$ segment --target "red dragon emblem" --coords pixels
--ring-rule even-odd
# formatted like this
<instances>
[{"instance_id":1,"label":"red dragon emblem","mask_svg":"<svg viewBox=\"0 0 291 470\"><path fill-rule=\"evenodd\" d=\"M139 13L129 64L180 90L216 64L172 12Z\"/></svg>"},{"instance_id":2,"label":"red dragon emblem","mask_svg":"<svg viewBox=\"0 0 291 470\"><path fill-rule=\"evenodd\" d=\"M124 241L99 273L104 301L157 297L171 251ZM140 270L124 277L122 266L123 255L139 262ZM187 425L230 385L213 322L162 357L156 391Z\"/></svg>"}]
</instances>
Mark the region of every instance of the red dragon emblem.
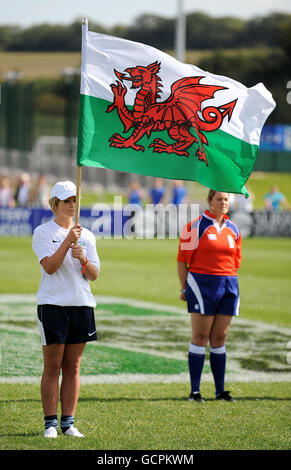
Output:
<instances>
[{"instance_id":1,"label":"red dragon emblem","mask_svg":"<svg viewBox=\"0 0 291 470\"><path fill-rule=\"evenodd\" d=\"M219 107L209 106L201 110L201 104L206 100L213 98L215 93L226 88L221 86L209 85L200 83L202 76L187 77L177 80L172 84L170 97L162 102L157 102L162 85L161 80L158 74L161 64L156 61L146 67L140 66L125 69L126 74L113 70L118 79L116 84L110 84L114 97L113 103L106 108L108 113L116 109L124 127L124 134L133 128L133 131L129 137L124 137L117 133L113 134L109 140L111 147L120 148L131 148L137 151L144 151L144 147L137 142L146 134L149 138L152 132L167 130L169 137L175 142L167 143L158 137L149 145L154 152L172 154L189 157L188 149L195 143L199 145L196 153L198 159L208 164L203 145L209 145L203 131L211 132L218 129L227 115L230 121L237 99ZM125 96L127 92L127 87L121 83L125 80L132 82L131 88L138 90L135 99L133 109L129 110L125 103Z\"/></svg>"}]
</instances>

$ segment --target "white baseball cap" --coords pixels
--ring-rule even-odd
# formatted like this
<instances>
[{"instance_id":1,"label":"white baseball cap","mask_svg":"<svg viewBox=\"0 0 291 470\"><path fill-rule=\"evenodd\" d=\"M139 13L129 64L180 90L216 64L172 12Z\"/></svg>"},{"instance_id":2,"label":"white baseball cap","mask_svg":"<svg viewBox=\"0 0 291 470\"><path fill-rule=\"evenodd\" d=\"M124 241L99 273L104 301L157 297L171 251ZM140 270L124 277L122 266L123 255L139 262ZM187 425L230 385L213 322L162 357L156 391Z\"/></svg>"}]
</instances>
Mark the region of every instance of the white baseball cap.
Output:
<instances>
[{"instance_id":1,"label":"white baseball cap","mask_svg":"<svg viewBox=\"0 0 291 470\"><path fill-rule=\"evenodd\" d=\"M50 198L56 197L60 200L64 200L72 196L76 196L76 188L75 184L70 181L65 181L63 182L59 182L55 184L51 190Z\"/></svg>"}]
</instances>

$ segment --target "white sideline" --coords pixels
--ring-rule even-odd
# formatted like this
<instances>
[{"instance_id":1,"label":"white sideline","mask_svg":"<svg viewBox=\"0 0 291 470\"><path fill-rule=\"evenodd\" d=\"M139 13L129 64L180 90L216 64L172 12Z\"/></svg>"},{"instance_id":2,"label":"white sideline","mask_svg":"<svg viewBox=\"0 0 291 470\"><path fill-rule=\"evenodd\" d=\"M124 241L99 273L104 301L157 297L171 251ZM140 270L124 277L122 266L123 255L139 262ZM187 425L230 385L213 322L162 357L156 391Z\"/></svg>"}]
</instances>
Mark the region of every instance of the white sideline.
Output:
<instances>
[{"instance_id":1,"label":"white sideline","mask_svg":"<svg viewBox=\"0 0 291 470\"><path fill-rule=\"evenodd\" d=\"M142 383L146 384L161 383L182 383L189 384L189 377L188 373L183 373L174 375L143 374L126 374L81 376L80 379L81 385L98 384L138 384ZM268 374L263 372L253 371L244 371L244 375L242 376L238 373L226 373L226 383L246 383L251 382L264 383L271 382L275 383L286 382L290 382L290 374L286 373L275 374ZM0 377L0 383L39 384L41 379L41 377L18 376L20 377ZM203 382L213 382L212 374L205 374L202 378Z\"/></svg>"}]
</instances>

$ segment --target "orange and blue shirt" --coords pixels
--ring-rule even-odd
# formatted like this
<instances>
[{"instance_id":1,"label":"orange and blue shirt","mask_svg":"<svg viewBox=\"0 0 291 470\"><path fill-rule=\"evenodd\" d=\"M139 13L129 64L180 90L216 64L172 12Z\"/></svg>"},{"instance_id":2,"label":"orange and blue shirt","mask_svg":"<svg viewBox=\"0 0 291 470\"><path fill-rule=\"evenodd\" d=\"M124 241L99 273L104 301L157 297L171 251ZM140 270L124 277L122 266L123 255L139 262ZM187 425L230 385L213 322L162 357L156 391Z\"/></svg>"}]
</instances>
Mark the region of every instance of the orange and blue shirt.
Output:
<instances>
[{"instance_id":1,"label":"orange and blue shirt","mask_svg":"<svg viewBox=\"0 0 291 470\"><path fill-rule=\"evenodd\" d=\"M228 216L224 215L221 228L212 213L206 210L202 215L188 223L181 232L177 262L186 262L189 272L205 274L227 276L236 276L238 268L240 267L241 257L242 239L240 230L234 223L229 220Z\"/></svg>"}]
</instances>

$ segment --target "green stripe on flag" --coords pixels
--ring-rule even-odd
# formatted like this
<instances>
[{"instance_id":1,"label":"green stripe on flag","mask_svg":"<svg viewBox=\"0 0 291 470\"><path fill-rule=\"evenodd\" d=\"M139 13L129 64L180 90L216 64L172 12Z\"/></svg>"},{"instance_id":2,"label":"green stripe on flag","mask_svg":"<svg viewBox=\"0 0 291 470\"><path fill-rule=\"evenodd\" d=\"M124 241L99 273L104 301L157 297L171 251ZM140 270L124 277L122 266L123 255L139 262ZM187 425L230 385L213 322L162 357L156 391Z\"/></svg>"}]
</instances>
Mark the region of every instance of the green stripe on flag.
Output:
<instances>
[{"instance_id":1,"label":"green stripe on flag","mask_svg":"<svg viewBox=\"0 0 291 470\"><path fill-rule=\"evenodd\" d=\"M188 180L196 181L214 190L238 193L245 192L243 187L251 172L258 153L258 146L250 144L220 130L204 132L209 144L204 146L209 166L203 161L199 161L196 155L198 144L194 144L188 150L190 157L180 156L175 154L155 153L152 148L147 147L158 137L168 143L174 143L166 131L152 132L150 136L143 136L138 143L146 148L144 152L126 148L118 149L110 146L109 138L116 132L124 137L129 137L133 131L133 128L123 134L123 125L118 116L117 112L106 113L106 109L111 103L97 98L80 94L79 130L77 164L83 166L100 167L150 176L158 176L169 179Z\"/></svg>"}]
</instances>

